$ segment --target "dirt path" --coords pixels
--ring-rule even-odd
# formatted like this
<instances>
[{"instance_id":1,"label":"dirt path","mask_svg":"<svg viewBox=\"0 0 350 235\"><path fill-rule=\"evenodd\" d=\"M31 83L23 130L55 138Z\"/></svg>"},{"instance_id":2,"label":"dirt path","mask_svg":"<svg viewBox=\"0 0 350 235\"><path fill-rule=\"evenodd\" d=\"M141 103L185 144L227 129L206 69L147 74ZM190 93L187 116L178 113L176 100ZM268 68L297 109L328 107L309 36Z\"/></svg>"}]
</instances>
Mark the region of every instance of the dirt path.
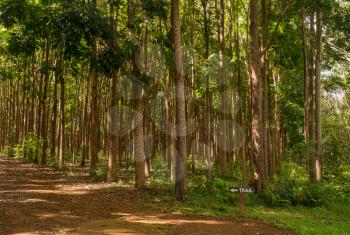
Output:
<instances>
[{"instance_id":1,"label":"dirt path","mask_svg":"<svg viewBox=\"0 0 350 235\"><path fill-rule=\"evenodd\" d=\"M47 169L40 168L35 165L23 163L19 160L0 158L0 235L15 234L178 234L266 234L270 235L279 234L294 234L287 230L283 230L259 221L247 220L224 220L206 217L199 217L170 214L161 214L154 210L147 209L138 202L137 198L141 197L142 192L127 187L117 188L105 183L94 183L84 176L71 174L66 175Z\"/></svg>"}]
</instances>

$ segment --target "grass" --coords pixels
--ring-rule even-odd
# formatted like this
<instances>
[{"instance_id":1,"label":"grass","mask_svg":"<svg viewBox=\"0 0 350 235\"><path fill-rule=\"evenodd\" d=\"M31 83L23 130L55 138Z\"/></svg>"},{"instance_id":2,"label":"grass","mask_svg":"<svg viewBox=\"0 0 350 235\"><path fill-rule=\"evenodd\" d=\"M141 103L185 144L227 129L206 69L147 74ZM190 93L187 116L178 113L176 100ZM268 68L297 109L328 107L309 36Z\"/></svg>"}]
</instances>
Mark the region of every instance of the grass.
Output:
<instances>
[{"instance_id":1,"label":"grass","mask_svg":"<svg viewBox=\"0 0 350 235\"><path fill-rule=\"evenodd\" d=\"M318 207L314 208L297 207L281 208L270 208L254 205L247 213L247 217L259 219L294 229L298 234L305 235L344 235L350 234L350 207L349 203L342 202L344 203L336 203L329 208Z\"/></svg>"},{"instance_id":2,"label":"grass","mask_svg":"<svg viewBox=\"0 0 350 235\"><path fill-rule=\"evenodd\" d=\"M155 162L154 166L156 170L152 178L148 180L148 189L144 195L143 202L149 207L155 208L163 212L177 212L187 214L210 216L216 216L226 218L239 217L239 199L237 194L230 193L228 189L230 183L222 180L216 180L214 185L207 187L204 176L196 176L189 179L189 186L188 197L185 202L180 202L174 199L173 190L174 185L169 180L169 171L163 166L158 166L159 162ZM328 206L311 208L300 206L268 207L260 202L256 195L245 195L246 209L244 217L270 222L281 227L289 228L301 235L350 235L350 200L339 199ZM349 169L343 170L344 174L342 181L348 183L350 173ZM126 171L120 172L124 179L132 179L132 172ZM101 177L106 174L106 169L102 167L98 169L97 176Z\"/></svg>"},{"instance_id":3,"label":"grass","mask_svg":"<svg viewBox=\"0 0 350 235\"><path fill-rule=\"evenodd\" d=\"M245 195L245 205L246 209L244 217L270 222L278 226L292 229L301 235L350 235L350 192L349 182L350 168L346 167L338 170L342 174L335 177L338 181L331 184L321 185L318 190L304 182L308 182L308 178L304 171L304 168L293 163L285 163L281 168L277 180L273 186L277 184L277 191L270 191L275 195L283 192L290 187L294 187L294 191L300 187L304 188L307 193L302 195L303 197L307 196L319 200L317 203L318 207L295 206L291 203L281 204L276 204L280 206L272 207L265 203L256 195ZM237 194L230 193L229 190L235 180L229 180L213 179L211 183L207 185L204 172L188 178L188 199L184 202L180 202L174 199L174 184L169 181L169 173L160 161L155 167L154 177L148 178L148 187L150 188L145 195L144 203L149 206L165 212L175 212L187 214L210 216L216 216L226 218L239 217L239 198ZM283 196L278 200L285 200L287 196ZM328 206L325 206L324 200Z\"/></svg>"},{"instance_id":4,"label":"grass","mask_svg":"<svg viewBox=\"0 0 350 235\"><path fill-rule=\"evenodd\" d=\"M337 202L328 207L321 207L309 208L301 206L293 207L268 207L261 204L255 195L246 195L246 209L244 217L262 220L284 227L292 229L301 235L345 235L350 234L350 203L346 202ZM178 212L186 214L190 214L210 216L217 216L226 218L239 216L239 200L237 195L220 195L220 193L207 192L191 189L190 187L187 201L181 202L174 200L174 196L170 193L171 189L165 190L160 191L151 190L145 196L145 202L150 207L160 209L164 212Z\"/></svg>"}]
</instances>

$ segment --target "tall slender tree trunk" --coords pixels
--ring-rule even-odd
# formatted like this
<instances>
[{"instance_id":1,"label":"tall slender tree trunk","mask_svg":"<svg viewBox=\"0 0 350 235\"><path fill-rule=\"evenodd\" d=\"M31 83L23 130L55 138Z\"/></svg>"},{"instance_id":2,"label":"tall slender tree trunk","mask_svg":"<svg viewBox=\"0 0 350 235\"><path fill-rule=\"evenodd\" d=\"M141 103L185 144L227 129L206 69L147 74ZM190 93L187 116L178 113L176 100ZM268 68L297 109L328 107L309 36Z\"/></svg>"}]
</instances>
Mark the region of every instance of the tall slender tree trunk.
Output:
<instances>
[{"instance_id":1,"label":"tall slender tree trunk","mask_svg":"<svg viewBox=\"0 0 350 235\"><path fill-rule=\"evenodd\" d=\"M308 144L310 139L309 129L310 121L310 95L309 90L310 92L309 74L309 70L308 72L309 67L308 63L307 46L305 32L305 25L304 23L305 19L303 9L301 12L301 33L303 49L303 53L304 71L304 140L306 144ZM310 154L309 148L307 151L307 162L309 162Z\"/></svg>"},{"instance_id":2,"label":"tall slender tree trunk","mask_svg":"<svg viewBox=\"0 0 350 235\"><path fill-rule=\"evenodd\" d=\"M89 142L90 136L89 119L90 121L89 114L89 107L90 87L90 81L89 78L86 82L86 90L84 94L84 106L83 115L82 134L82 156L80 164L82 166L86 165L85 164L86 159L88 159L89 151Z\"/></svg>"},{"instance_id":3,"label":"tall slender tree trunk","mask_svg":"<svg viewBox=\"0 0 350 235\"><path fill-rule=\"evenodd\" d=\"M194 41L194 29L193 27L195 23L194 19L195 17L195 8L194 4L196 4L192 1L187 2L189 3L188 7L191 11L190 20L190 24L189 28L190 32L190 45L191 49L190 49L191 71L191 78L189 82L190 83L189 87L191 88L191 93L190 95L193 99L195 96L195 82L196 78L195 63L196 63L194 47L195 46ZM201 127L199 131L202 135L204 140L203 126L204 124L204 117L200 120L195 120L199 117L197 115L193 118L195 110L195 106L194 101L190 106L189 104L187 119L187 124L191 126L193 126L197 123L203 123L203 125L199 124ZM196 169L196 156L197 154L192 151L191 156L191 171L194 176ZM192 133L192 134L188 136L187 141L188 144L187 149L191 149L191 146L193 142L191 136L195 135L195 133ZM206 154L205 151L204 153L199 153L203 156L207 155ZM198 140L196 144L198 144L200 140ZM188 117L190 116L191 118Z\"/></svg>"},{"instance_id":4,"label":"tall slender tree trunk","mask_svg":"<svg viewBox=\"0 0 350 235\"><path fill-rule=\"evenodd\" d=\"M99 143L99 130L99 118L98 97L98 77L96 71L95 72L96 59L92 59L93 61L91 66L92 66L90 74L91 84L91 111L90 115L91 119L91 126L90 130L91 134L90 141L90 169L91 173L93 172L96 166L98 161ZM93 45L95 53L95 46L94 47Z\"/></svg>"},{"instance_id":5,"label":"tall slender tree trunk","mask_svg":"<svg viewBox=\"0 0 350 235\"><path fill-rule=\"evenodd\" d=\"M250 62L252 90L252 121L251 126L252 130L251 143L251 148L254 166L254 177L256 184L256 189L261 191L264 173L262 162L264 157L263 152L263 141L262 108L262 93L261 72L260 61L259 38L259 25L258 21L259 13L259 0L250 0L250 41L250 49L251 53L250 58Z\"/></svg>"},{"instance_id":6,"label":"tall slender tree trunk","mask_svg":"<svg viewBox=\"0 0 350 235\"><path fill-rule=\"evenodd\" d=\"M119 114L118 97L118 86L117 76L114 71L112 81L110 92L110 100L108 116L108 147L109 145L108 168L107 181L112 182L116 180L117 172L117 163L119 143L119 133L118 118ZM110 15L111 19L110 20L113 27L113 34L116 33L117 27L118 7L114 14L114 7L110 4ZM115 42L114 41L114 35L113 40L110 45L113 46Z\"/></svg>"},{"instance_id":7,"label":"tall slender tree trunk","mask_svg":"<svg viewBox=\"0 0 350 235\"><path fill-rule=\"evenodd\" d=\"M150 124L152 114L151 101L150 96L151 98L151 91L150 94L144 94L143 103L144 103L143 108L143 116L144 124L143 122L144 133L145 139L144 137L144 141L145 153L145 177L149 177L151 169L151 162L152 154L153 150L152 150L154 143L152 145L152 134L151 136L152 129ZM142 33L141 41L140 50L142 49L142 73L147 76L148 74L148 21L147 12L143 11L143 19L144 21L142 27L143 32ZM143 91L146 92L146 90Z\"/></svg>"},{"instance_id":8,"label":"tall slender tree trunk","mask_svg":"<svg viewBox=\"0 0 350 235\"><path fill-rule=\"evenodd\" d=\"M186 122L185 111L186 107L185 100L185 92L183 70L183 57L181 37L181 31L179 13L179 0L171 0L171 19L172 33L174 56L175 71L175 75L176 105L176 169L175 188L176 198L179 200L183 200L186 198L187 190L187 170L186 163L187 159L186 138Z\"/></svg>"},{"instance_id":9,"label":"tall slender tree trunk","mask_svg":"<svg viewBox=\"0 0 350 235\"><path fill-rule=\"evenodd\" d=\"M143 89L142 84L140 80L141 74L140 67L141 69L141 62L139 42L138 41L135 34L135 2L132 0L128 0L128 23L131 40L133 45L132 50L133 55L132 60L133 69L132 74L132 85L133 101L133 105L134 115L133 113L134 130L133 134L134 140L134 147L135 169L135 187L140 188L144 187L145 181L145 160L144 139L143 116Z\"/></svg>"},{"instance_id":10,"label":"tall slender tree trunk","mask_svg":"<svg viewBox=\"0 0 350 235\"><path fill-rule=\"evenodd\" d=\"M264 158L263 162L264 172L264 179L266 179L269 173L269 154L268 150L269 146L269 138L268 131L269 127L268 116L268 87L267 60L267 56L265 52L261 57L261 68L262 90L262 113L263 137L262 135L263 141L263 152ZM268 31L268 26L269 22L268 15L268 0L261 0L262 10L262 23L261 21L262 29L262 38L261 42L262 42L261 46L262 50L267 47Z\"/></svg>"},{"instance_id":11,"label":"tall slender tree trunk","mask_svg":"<svg viewBox=\"0 0 350 235\"><path fill-rule=\"evenodd\" d=\"M91 79L91 126L90 131L91 129L90 148L90 174L94 174L93 173L96 167L98 161L99 145L100 130L99 115L99 80L97 72L97 40L95 36L93 36L91 50L92 48L92 55L90 63L90 73L89 79ZM92 0L92 8L96 8L96 0Z\"/></svg>"},{"instance_id":12,"label":"tall slender tree trunk","mask_svg":"<svg viewBox=\"0 0 350 235\"><path fill-rule=\"evenodd\" d=\"M206 101L205 99L207 113L205 115L206 120L205 121L206 128L205 129L205 136L206 154L205 152L206 158L207 176L207 180L211 182L211 97L209 83L209 77L208 74L205 78L206 94ZM204 43L205 55L205 59L208 59L209 55L209 39L210 35L209 28L208 15L209 13L208 0L202 0L203 13L204 17Z\"/></svg>"},{"instance_id":13,"label":"tall slender tree trunk","mask_svg":"<svg viewBox=\"0 0 350 235\"><path fill-rule=\"evenodd\" d=\"M118 100L117 93L118 89L117 88L117 78L115 75L112 80L109 111L108 116L108 130L109 151L108 164L108 169L107 180L108 182L112 182L116 180L117 170L117 162L119 142L119 138L118 115L118 105L117 98Z\"/></svg>"},{"instance_id":14,"label":"tall slender tree trunk","mask_svg":"<svg viewBox=\"0 0 350 235\"><path fill-rule=\"evenodd\" d=\"M309 119L310 117L309 124L309 157L308 162L309 176L310 180L314 180L315 178L315 169L313 166L315 159L315 106L314 108L315 102L314 90L315 72L314 64L315 60L315 29L314 31L315 25L314 20L315 20L314 16L314 12L313 11L310 17L310 37L309 58L308 56L309 62L309 94L310 98L309 103Z\"/></svg>"},{"instance_id":15,"label":"tall slender tree trunk","mask_svg":"<svg viewBox=\"0 0 350 235\"><path fill-rule=\"evenodd\" d=\"M50 147L50 156L51 160L55 158L56 146L56 133L57 115L57 85L59 81L58 80L58 75L56 70L55 72L54 84L53 97L52 109L51 124L51 128Z\"/></svg>"},{"instance_id":16,"label":"tall slender tree trunk","mask_svg":"<svg viewBox=\"0 0 350 235\"><path fill-rule=\"evenodd\" d=\"M59 69L58 67L60 73L59 77L60 85L60 137L59 156L59 170L63 170L64 168L65 147L65 142L66 144L65 137L65 83L63 75L63 67L62 54L59 59L59 65L58 63Z\"/></svg>"},{"instance_id":17,"label":"tall slender tree trunk","mask_svg":"<svg viewBox=\"0 0 350 235\"><path fill-rule=\"evenodd\" d=\"M322 149L321 148L321 110L320 106L321 96L321 64L322 42L322 22L320 9L321 8L317 7L316 12L316 42L315 73L315 138L316 136L315 143L315 160L314 164L315 172L315 182L319 183L322 179L321 164Z\"/></svg>"},{"instance_id":18,"label":"tall slender tree trunk","mask_svg":"<svg viewBox=\"0 0 350 235\"><path fill-rule=\"evenodd\" d=\"M47 121L48 117L47 112L47 103L46 105L47 99L47 93L49 81L49 74L48 67L44 68L44 70L45 76L44 74L43 89L42 106L41 127L41 137L43 142L42 143L42 148L41 152L42 152L41 160L41 164L45 165L46 161L47 153L46 153L48 145L47 134ZM45 61L46 65L44 66L48 66L49 61L49 43L47 39L46 44Z\"/></svg>"},{"instance_id":19,"label":"tall slender tree trunk","mask_svg":"<svg viewBox=\"0 0 350 235\"><path fill-rule=\"evenodd\" d=\"M133 92L134 102L133 106L134 110L134 141L135 173L135 187L140 188L144 187L145 179L145 157L144 144L143 121L143 111L142 102L143 90L140 83L134 80L133 85Z\"/></svg>"},{"instance_id":20,"label":"tall slender tree trunk","mask_svg":"<svg viewBox=\"0 0 350 235\"><path fill-rule=\"evenodd\" d=\"M220 96L220 112L219 119L220 127L219 125L220 139L219 153L220 171L221 177L226 177L227 169L227 156L228 158L227 149L228 151L227 145L228 141L227 120L228 115L227 114L226 92L225 61L225 5L224 0L220 0L218 8L218 30L219 52L219 78L220 90L219 88Z\"/></svg>"}]
</instances>

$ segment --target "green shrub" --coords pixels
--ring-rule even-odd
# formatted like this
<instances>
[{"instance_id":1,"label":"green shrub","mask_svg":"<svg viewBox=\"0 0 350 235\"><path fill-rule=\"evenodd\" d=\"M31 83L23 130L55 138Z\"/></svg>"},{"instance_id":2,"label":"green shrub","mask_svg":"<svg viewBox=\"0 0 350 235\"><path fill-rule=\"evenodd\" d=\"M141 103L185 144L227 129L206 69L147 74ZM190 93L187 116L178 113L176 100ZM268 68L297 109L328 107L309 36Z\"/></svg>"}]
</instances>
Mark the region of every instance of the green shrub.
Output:
<instances>
[{"instance_id":1,"label":"green shrub","mask_svg":"<svg viewBox=\"0 0 350 235\"><path fill-rule=\"evenodd\" d=\"M310 182L308 182L303 185L294 189L294 193L293 204L296 205L303 205L309 207L324 206L328 206L332 202L335 200L337 193L334 187L326 183L317 184Z\"/></svg>"},{"instance_id":2,"label":"green shrub","mask_svg":"<svg viewBox=\"0 0 350 235\"><path fill-rule=\"evenodd\" d=\"M13 146L5 146L3 150L4 155L8 157L13 158L15 155L15 150Z\"/></svg>"},{"instance_id":3,"label":"green shrub","mask_svg":"<svg viewBox=\"0 0 350 235\"><path fill-rule=\"evenodd\" d=\"M192 188L197 189L201 190L205 188L206 188L207 183L207 179L205 175L196 175L194 176L193 176L189 182L189 187L194 187Z\"/></svg>"},{"instance_id":4,"label":"green shrub","mask_svg":"<svg viewBox=\"0 0 350 235\"><path fill-rule=\"evenodd\" d=\"M46 163L48 167L53 168L57 170L59 169L59 161L57 157L53 157L55 158L47 158Z\"/></svg>"},{"instance_id":5,"label":"green shrub","mask_svg":"<svg viewBox=\"0 0 350 235\"><path fill-rule=\"evenodd\" d=\"M71 151L67 150L66 152L65 150L64 160L67 162L72 162L73 157L73 153Z\"/></svg>"},{"instance_id":6,"label":"green shrub","mask_svg":"<svg viewBox=\"0 0 350 235\"><path fill-rule=\"evenodd\" d=\"M323 182L318 184L310 182L303 168L293 163L284 163L273 180L268 181L266 185L266 189L259 193L260 200L269 206L295 206L300 205L309 207L326 206L330 205L340 194L334 185L326 182Z\"/></svg>"},{"instance_id":7,"label":"green shrub","mask_svg":"<svg viewBox=\"0 0 350 235\"><path fill-rule=\"evenodd\" d=\"M35 134L29 133L23 138L22 145L22 149L18 151L24 152L23 153L23 157L26 161L33 162L40 162L39 156L40 158L41 154L41 140Z\"/></svg>"},{"instance_id":8,"label":"green shrub","mask_svg":"<svg viewBox=\"0 0 350 235\"><path fill-rule=\"evenodd\" d=\"M170 170L169 170L166 162L165 162L161 159L160 159L157 158L152 160L152 173L150 177L150 178L155 179L157 179L164 182L168 182L170 179Z\"/></svg>"},{"instance_id":9,"label":"green shrub","mask_svg":"<svg viewBox=\"0 0 350 235\"><path fill-rule=\"evenodd\" d=\"M166 162L165 162L160 158L156 158L152 160L152 171L146 182L149 189L155 190L160 194L168 193L172 192L174 188L173 185L174 184L170 179L170 168L169 170Z\"/></svg>"},{"instance_id":10,"label":"green shrub","mask_svg":"<svg viewBox=\"0 0 350 235\"><path fill-rule=\"evenodd\" d=\"M106 180L108 170L108 166L104 165L98 165L93 169L91 170L90 175L95 181L102 181Z\"/></svg>"},{"instance_id":11,"label":"green shrub","mask_svg":"<svg viewBox=\"0 0 350 235\"><path fill-rule=\"evenodd\" d=\"M224 180L220 178L214 178L216 179L212 179L208 186L209 191L213 192L214 193L219 193L224 194L230 192L230 186L231 186L229 182Z\"/></svg>"},{"instance_id":12,"label":"green shrub","mask_svg":"<svg viewBox=\"0 0 350 235\"><path fill-rule=\"evenodd\" d=\"M23 155L23 149L22 144L17 144L15 147L15 156L18 157L22 157Z\"/></svg>"}]
</instances>

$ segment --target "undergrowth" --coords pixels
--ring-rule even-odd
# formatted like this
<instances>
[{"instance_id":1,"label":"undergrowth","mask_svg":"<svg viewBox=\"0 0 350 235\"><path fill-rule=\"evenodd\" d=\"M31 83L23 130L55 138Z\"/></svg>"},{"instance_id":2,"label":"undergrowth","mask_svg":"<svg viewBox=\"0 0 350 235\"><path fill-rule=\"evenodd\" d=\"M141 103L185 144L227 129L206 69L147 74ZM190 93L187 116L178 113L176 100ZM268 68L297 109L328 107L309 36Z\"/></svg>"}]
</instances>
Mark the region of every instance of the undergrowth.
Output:
<instances>
[{"instance_id":1,"label":"undergrowth","mask_svg":"<svg viewBox=\"0 0 350 235\"><path fill-rule=\"evenodd\" d=\"M336 178L326 174L324 182L317 184L309 182L305 169L292 162L284 162L274 178L274 179L267 182L265 190L257 194L251 195L245 195L245 203L246 211L244 215L246 217L264 220L293 229L299 234L349 234L350 228L350 202L349 197L350 167L340 167ZM231 178L227 179L222 179L214 177L209 183L202 172L191 176L188 180L188 194L186 202L181 202L174 200L174 183L169 180L170 173L165 164L160 161L155 163L154 174L147 180L148 190L143 199L149 207L153 207L166 212L177 212L210 216L231 217L239 216L239 199L237 194L234 194L229 191L232 186L240 186L241 182Z\"/></svg>"}]
</instances>

